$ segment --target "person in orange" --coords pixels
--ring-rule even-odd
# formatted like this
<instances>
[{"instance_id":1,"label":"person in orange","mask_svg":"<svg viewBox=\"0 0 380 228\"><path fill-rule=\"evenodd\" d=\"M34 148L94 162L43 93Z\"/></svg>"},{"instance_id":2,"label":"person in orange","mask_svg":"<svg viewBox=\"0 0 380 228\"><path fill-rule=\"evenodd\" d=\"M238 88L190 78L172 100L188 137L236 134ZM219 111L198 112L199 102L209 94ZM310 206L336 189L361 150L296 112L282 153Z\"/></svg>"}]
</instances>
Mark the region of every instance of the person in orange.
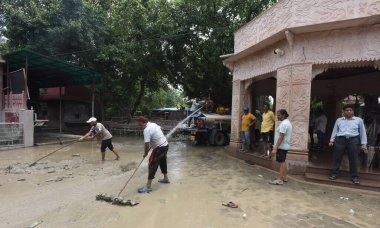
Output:
<instances>
[{"instance_id":1,"label":"person in orange","mask_svg":"<svg viewBox=\"0 0 380 228\"><path fill-rule=\"evenodd\" d=\"M256 117L252 114L249 111L249 107L245 106L243 109L244 114L242 116L241 134L242 140L243 141L242 146L240 150L240 152L247 152L250 148L250 127L254 125L256 121Z\"/></svg>"}]
</instances>

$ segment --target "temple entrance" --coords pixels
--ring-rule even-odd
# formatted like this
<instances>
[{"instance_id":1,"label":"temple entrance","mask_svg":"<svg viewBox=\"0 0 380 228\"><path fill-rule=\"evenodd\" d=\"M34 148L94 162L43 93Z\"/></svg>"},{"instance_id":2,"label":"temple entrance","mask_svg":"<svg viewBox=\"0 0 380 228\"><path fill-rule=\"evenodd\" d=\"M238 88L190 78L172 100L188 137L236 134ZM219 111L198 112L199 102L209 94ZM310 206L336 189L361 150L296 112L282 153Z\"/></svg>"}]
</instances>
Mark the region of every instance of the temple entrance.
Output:
<instances>
[{"instance_id":1,"label":"temple entrance","mask_svg":"<svg viewBox=\"0 0 380 228\"><path fill-rule=\"evenodd\" d=\"M311 167L320 167L326 169L326 176L331 166L332 162L333 148L328 146L332 132L336 119L342 116L342 107L346 104L350 104L354 106L355 115L363 119L365 124L369 150L368 154L361 151L359 156L360 162L359 173L374 173L378 175L380 171L376 161L376 153L379 153L379 149L376 149L376 142L380 133L380 91L378 86L380 83L380 71L372 66L362 66L358 67L343 68L343 67L330 68L317 75L312 82L309 133L309 163ZM349 170L348 160L344 158L341 166L341 170Z\"/></svg>"}]
</instances>

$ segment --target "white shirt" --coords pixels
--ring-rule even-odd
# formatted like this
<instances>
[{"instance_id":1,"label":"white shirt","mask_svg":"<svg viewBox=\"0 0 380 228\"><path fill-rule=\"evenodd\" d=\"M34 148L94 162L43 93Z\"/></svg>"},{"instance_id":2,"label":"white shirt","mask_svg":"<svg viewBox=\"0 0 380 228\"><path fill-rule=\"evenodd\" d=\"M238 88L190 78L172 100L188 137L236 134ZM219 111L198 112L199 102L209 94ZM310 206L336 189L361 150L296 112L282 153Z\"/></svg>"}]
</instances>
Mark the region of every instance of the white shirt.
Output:
<instances>
[{"instance_id":1,"label":"white shirt","mask_svg":"<svg viewBox=\"0 0 380 228\"><path fill-rule=\"evenodd\" d=\"M190 110L192 112L196 111L198 109L199 103L197 103L195 99L193 101L192 99L192 104Z\"/></svg>"},{"instance_id":2,"label":"white shirt","mask_svg":"<svg viewBox=\"0 0 380 228\"><path fill-rule=\"evenodd\" d=\"M97 132L95 133L101 132L101 135L100 133L99 138L101 138L101 140L107 140L112 138L112 136L110 132L105 128L103 124L99 123L96 123L96 126L93 126L90 131L91 132Z\"/></svg>"},{"instance_id":3,"label":"white shirt","mask_svg":"<svg viewBox=\"0 0 380 228\"><path fill-rule=\"evenodd\" d=\"M323 132L324 134L326 130L327 120L327 119L326 115L323 114L319 116L315 119L315 130L318 131L318 130Z\"/></svg>"},{"instance_id":4,"label":"white shirt","mask_svg":"<svg viewBox=\"0 0 380 228\"><path fill-rule=\"evenodd\" d=\"M144 136L144 142L146 143L150 143L150 147L153 149L154 149L161 146L167 146L168 144L167 140L163 133L161 129L161 127L154 123L148 122L146 127L143 132Z\"/></svg>"},{"instance_id":5,"label":"white shirt","mask_svg":"<svg viewBox=\"0 0 380 228\"><path fill-rule=\"evenodd\" d=\"M279 145L279 149L285 150L289 150L290 146L291 137L292 133L292 126L289 120L287 119L286 119L282 121L278 127L275 132L275 138L274 145L276 145L280 135L280 133L284 133L284 137L282 143Z\"/></svg>"}]
</instances>

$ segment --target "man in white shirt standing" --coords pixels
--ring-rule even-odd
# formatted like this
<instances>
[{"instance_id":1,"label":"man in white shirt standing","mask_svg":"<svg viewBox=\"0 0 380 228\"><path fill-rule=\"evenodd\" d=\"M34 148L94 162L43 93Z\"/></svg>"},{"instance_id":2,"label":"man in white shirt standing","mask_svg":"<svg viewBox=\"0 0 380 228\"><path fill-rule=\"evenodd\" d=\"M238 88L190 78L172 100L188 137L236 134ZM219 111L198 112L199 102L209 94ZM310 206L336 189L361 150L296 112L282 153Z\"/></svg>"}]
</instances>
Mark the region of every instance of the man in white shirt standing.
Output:
<instances>
[{"instance_id":1,"label":"man in white shirt standing","mask_svg":"<svg viewBox=\"0 0 380 228\"><path fill-rule=\"evenodd\" d=\"M138 189L138 193L148 193L152 191L151 185L159 166L164 177L163 179L158 180L159 183L168 184L170 183L167 173L167 154L169 147L167 140L162 131L161 127L154 123L149 122L146 117L141 116L137 118L138 125L145 130L143 130L144 140L144 158L148 155L150 148L152 148L152 152L149 158L149 171L148 180L146 186Z\"/></svg>"},{"instance_id":2,"label":"man in white shirt standing","mask_svg":"<svg viewBox=\"0 0 380 228\"><path fill-rule=\"evenodd\" d=\"M105 128L103 124L97 122L97 120L95 117L91 117L87 122L91 125L91 127L90 131L79 139L79 141L82 141L86 139L90 139L91 140L97 137L101 138L102 141L101 144L102 161L104 162L105 160L105 154L106 148L108 148L116 155L116 159L114 159L119 161L120 157L114 148L113 144L112 143L112 136L110 132Z\"/></svg>"}]
</instances>

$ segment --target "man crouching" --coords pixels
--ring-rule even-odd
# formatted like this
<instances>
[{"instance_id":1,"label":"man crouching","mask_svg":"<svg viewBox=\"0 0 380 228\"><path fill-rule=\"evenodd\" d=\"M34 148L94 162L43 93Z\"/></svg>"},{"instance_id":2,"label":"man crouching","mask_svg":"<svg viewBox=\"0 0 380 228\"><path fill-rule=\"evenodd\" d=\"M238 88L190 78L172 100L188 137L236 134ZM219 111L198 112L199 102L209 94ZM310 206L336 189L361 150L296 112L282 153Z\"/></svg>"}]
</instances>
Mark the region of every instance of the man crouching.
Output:
<instances>
[{"instance_id":1,"label":"man crouching","mask_svg":"<svg viewBox=\"0 0 380 228\"><path fill-rule=\"evenodd\" d=\"M143 129L144 141L144 158L148 155L150 148L152 148L152 152L149 158L149 171L148 180L146 186L138 189L138 193L148 193L152 191L151 187L152 181L155 177L158 167L160 167L161 171L165 178L159 180L158 182L166 184L170 183L167 174L167 154L169 147L167 140L162 131L161 127L154 123L148 121L146 117L141 116L137 118L138 125Z\"/></svg>"}]
</instances>

